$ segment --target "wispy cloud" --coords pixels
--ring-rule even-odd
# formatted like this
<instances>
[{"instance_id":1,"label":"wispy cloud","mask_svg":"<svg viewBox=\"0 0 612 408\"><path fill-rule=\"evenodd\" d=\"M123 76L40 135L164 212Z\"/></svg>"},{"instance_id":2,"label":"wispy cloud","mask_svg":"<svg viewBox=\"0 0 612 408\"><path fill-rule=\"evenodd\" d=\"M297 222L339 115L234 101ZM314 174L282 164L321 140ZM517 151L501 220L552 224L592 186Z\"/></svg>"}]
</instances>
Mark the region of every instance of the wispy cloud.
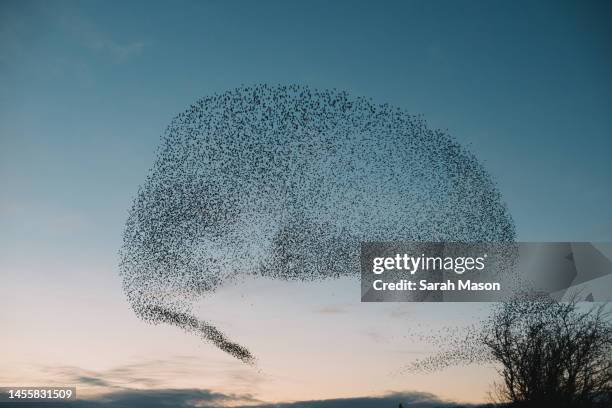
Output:
<instances>
[{"instance_id":1,"label":"wispy cloud","mask_svg":"<svg viewBox=\"0 0 612 408\"><path fill-rule=\"evenodd\" d=\"M431 394L415 392L397 393L391 393L381 396L299 401L283 403L263 403L246 395L226 394L205 389L171 389L139 390L127 389L117 391L93 398L83 399L68 403L64 406L74 408L89 407L112 408L190 408L203 407L216 408L231 406L237 408L360 408L383 407L396 408L401 403L404 407L417 408L434 408L485 407L485 405L462 404L442 400ZM27 402L19 405L24 408L28 408ZM57 407L62 405L53 405Z\"/></svg>"},{"instance_id":2,"label":"wispy cloud","mask_svg":"<svg viewBox=\"0 0 612 408\"><path fill-rule=\"evenodd\" d=\"M111 23L92 19L81 10L77 3L52 3L38 2L34 3L24 2L24 6L15 1L10 7L5 5L0 12L0 69L21 64L29 64L35 61L48 72L66 71L88 84L91 80L89 53L111 64L123 64L142 54L148 44L144 39L118 32ZM48 53L40 52L33 53L32 49L40 48L43 43L48 50L62 50ZM46 27L52 27L57 36L46 36ZM61 41L61 49L57 45L53 41Z\"/></svg>"},{"instance_id":3,"label":"wispy cloud","mask_svg":"<svg viewBox=\"0 0 612 408\"><path fill-rule=\"evenodd\" d=\"M197 358L189 356L177 356L171 359L159 360L153 360L124 364L103 370L94 370L73 366L47 366L38 368L39 373L57 383L68 384L74 384L84 392L90 394L99 394L126 389L167 389L172 388L182 381L196 378L214 380L215 387L219 386L226 390L230 389L236 393L251 393L267 378L265 374L254 371L235 362L209 361L205 364Z\"/></svg>"},{"instance_id":4,"label":"wispy cloud","mask_svg":"<svg viewBox=\"0 0 612 408\"><path fill-rule=\"evenodd\" d=\"M315 310L316 313L323 314L340 314L347 313L347 311L344 307L337 305L329 305Z\"/></svg>"},{"instance_id":5,"label":"wispy cloud","mask_svg":"<svg viewBox=\"0 0 612 408\"><path fill-rule=\"evenodd\" d=\"M79 400L66 405L73 408L88 407L120 408L124 407L135 408L185 408L208 407L212 408L232 406L238 408L360 408L383 407L395 408L401 403L404 407L419 408L432 408L477 407L482 405L461 404L442 400L431 394L415 392L393 393L381 396L299 401L283 403L263 403L246 395L225 394L205 389L178 389L134 390L130 389L117 391L93 398Z\"/></svg>"},{"instance_id":6,"label":"wispy cloud","mask_svg":"<svg viewBox=\"0 0 612 408\"><path fill-rule=\"evenodd\" d=\"M84 376L76 376L75 378L76 382L80 383L81 384L87 384L95 386L104 387L110 387L111 385L106 381L100 378L87 376L82 375Z\"/></svg>"},{"instance_id":7,"label":"wispy cloud","mask_svg":"<svg viewBox=\"0 0 612 408\"><path fill-rule=\"evenodd\" d=\"M64 403L52 403L53 407L58 408L149 408L185 408L208 407L213 408L231 406L252 406L262 402L246 396L220 393L205 389L166 389L144 390L128 389L120 390L94 397L80 398L77 390L77 400ZM29 408L40 407L38 403L31 404L23 401L19 406L23 408Z\"/></svg>"},{"instance_id":8,"label":"wispy cloud","mask_svg":"<svg viewBox=\"0 0 612 408\"><path fill-rule=\"evenodd\" d=\"M440 399L434 395L428 393L414 392L406 392L402 393L391 393L381 396L331 399L303 401L284 403L266 404L253 406L250 408L360 408L383 407L393 408L398 407L400 403L405 407L418 408L430 408L475 407L480 405L461 404L449 401L445 401Z\"/></svg>"},{"instance_id":9,"label":"wispy cloud","mask_svg":"<svg viewBox=\"0 0 612 408\"><path fill-rule=\"evenodd\" d=\"M202 377L198 377L207 384L208 388L190 387L176 387L169 385L167 378L175 376L188 375L192 376L197 375L193 370L192 363L198 359L188 356L178 356L171 360L153 360L123 365L100 371L90 370L72 366L51 367L42 368L47 374L51 374L58 384L71 384L77 386L77 400L65 406L72 408L90 407L111 408L169 408L190 408L203 407L218 408L230 406L237 408L349 408L383 407L396 408L401 402L404 407L419 408L427 408L480 407L480 405L461 404L441 399L432 394L419 392L390 392L383 395L317 400L308 400L285 402L268 402L259 400L254 392L261 377L245 371L236 371L232 365L220 365L214 369L231 381L243 383L243 387L227 388L225 384L211 385ZM206 366L216 365L216 362L208 362ZM28 408L27 404L22 404L24 408ZM200 361L194 363L201 366Z\"/></svg>"},{"instance_id":10,"label":"wispy cloud","mask_svg":"<svg viewBox=\"0 0 612 408\"><path fill-rule=\"evenodd\" d=\"M130 58L138 56L143 50L145 46L145 42L141 40L130 39L128 40L119 40L113 36L112 32L102 29L85 16L70 9L66 9L59 17L60 23L64 30L80 43L84 47L100 54L101 56L109 58L111 62L120 64L129 60Z\"/></svg>"},{"instance_id":11,"label":"wispy cloud","mask_svg":"<svg viewBox=\"0 0 612 408\"><path fill-rule=\"evenodd\" d=\"M205 389L160 389L158 390L123 390L107 394L93 399L83 400L79 403L75 404L76 407L97 406L101 407L162 408L221 407L238 404L251 405L261 402L246 395L225 394Z\"/></svg>"},{"instance_id":12,"label":"wispy cloud","mask_svg":"<svg viewBox=\"0 0 612 408\"><path fill-rule=\"evenodd\" d=\"M126 61L131 57L139 55L142 51L145 45L143 41L135 41L122 44L107 38L99 38L85 44L92 49L101 51L106 53L117 63L121 63Z\"/></svg>"}]
</instances>

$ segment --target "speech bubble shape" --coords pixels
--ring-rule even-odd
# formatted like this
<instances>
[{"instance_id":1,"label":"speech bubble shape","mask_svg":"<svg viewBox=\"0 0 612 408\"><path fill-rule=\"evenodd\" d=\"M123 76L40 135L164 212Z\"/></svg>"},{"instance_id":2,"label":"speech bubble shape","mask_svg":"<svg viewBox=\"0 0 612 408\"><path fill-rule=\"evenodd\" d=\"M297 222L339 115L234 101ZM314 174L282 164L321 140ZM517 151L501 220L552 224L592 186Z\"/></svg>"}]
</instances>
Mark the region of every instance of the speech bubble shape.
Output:
<instances>
[{"instance_id":1,"label":"speech bubble shape","mask_svg":"<svg viewBox=\"0 0 612 408\"><path fill-rule=\"evenodd\" d=\"M444 131L429 129L424 120L387 104L382 105L336 90L318 90L299 85L281 86L260 85L235 89L200 99L172 120L162 139L154 165L137 194L127 220L120 256L120 270L126 295L137 315L147 322L171 324L198 335L246 363L255 363L250 350L232 341L211 324L192 315L192 302L240 276L250 275L271 277L286 280L317 280L359 274L359 243L363 241L474 241L503 242L515 240L515 227L494 183L479 161Z\"/></svg>"}]
</instances>

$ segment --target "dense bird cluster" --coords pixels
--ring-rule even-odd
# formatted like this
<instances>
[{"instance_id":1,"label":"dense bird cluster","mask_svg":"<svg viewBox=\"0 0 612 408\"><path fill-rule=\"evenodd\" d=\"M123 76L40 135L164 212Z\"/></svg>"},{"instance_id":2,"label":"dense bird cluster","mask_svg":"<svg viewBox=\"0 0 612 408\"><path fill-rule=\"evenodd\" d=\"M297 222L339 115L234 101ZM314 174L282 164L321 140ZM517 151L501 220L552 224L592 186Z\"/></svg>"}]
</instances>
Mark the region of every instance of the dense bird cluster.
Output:
<instances>
[{"instance_id":1,"label":"dense bird cluster","mask_svg":"<svg viewBox=\"0 0 612 408\"><path fill-rule=\"evenodd\" d=\"M197 334L245 362L253 362L253 355L244 347L231 341L213 325L192 316L191 306L197 298L240 276L253 275L289 280L314 280L359 274L359 249L361 241L512 241L515 235L513 223L489 175L473 156L443 131L429 129L423 120L386 104L382 105L335 90L316 90L301 86L256 86L240 88L200 99L172 120L165 133L152 170L138 191L127 220L121 252L121 272L128 299L139 316L149 322L173 324Z\"/></svg>"}]
</instances>

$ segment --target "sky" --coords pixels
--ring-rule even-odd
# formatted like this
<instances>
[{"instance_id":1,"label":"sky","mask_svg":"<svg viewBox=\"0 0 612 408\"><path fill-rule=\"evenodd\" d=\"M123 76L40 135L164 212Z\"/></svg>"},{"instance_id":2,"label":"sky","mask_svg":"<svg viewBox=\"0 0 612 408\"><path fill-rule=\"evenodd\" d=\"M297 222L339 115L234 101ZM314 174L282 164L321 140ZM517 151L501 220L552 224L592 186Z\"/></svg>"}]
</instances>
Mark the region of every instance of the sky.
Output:
<instances>
[{"instance_id":1,"label":"sky","mask_svg":"<svg viewBox=\"0 0 612 408\"><path fill-rule=\"evenodd\" d=\"M127 210L154 159L160 137L171 119L200 97L244 85L297 83L317 88L337 88L424 116L430 127L444 129L475 153L496 181L516 224L518 241L612 241L612 159L612 34L610 2L407 1L403 2L323 1L78 2L0 1L0 326L0 384L46 384L52 381L77 384L90 394L119 389L200 389L265 402L367 397L416 391L434 394L446 399L477 402L484 399L494 373L493 367L460 367L429 375L398 375L399 369L427 351L427 344L411 344L405 332L418 324L436 327L466 324L487 311L483 305L359 304L359 284L349 279L308 284L255 281L224 288L198 306L235 339L243 339L261 361L257 368L250 368L172 327L146 325L135 317L122 291L117 262Z\"/></svg>"}]
</instances>

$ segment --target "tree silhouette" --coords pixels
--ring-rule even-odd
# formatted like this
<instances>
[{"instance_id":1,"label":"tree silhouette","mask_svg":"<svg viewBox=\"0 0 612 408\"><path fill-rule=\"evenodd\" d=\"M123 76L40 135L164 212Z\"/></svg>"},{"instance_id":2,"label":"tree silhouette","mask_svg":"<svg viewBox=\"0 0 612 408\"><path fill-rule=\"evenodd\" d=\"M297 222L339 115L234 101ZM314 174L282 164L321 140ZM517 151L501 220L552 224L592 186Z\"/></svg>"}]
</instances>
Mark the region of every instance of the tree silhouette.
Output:
<instances>
[{"instance_id":1,"label":"tree silhouette","mask_svg":"<svg viewBox=\"0 0 612 408\"><path fill-rule=\"evenodd\" d=\"M612 324L604 305L594 306L587 309L581 308L575 296L569 302L559 302L549 297L539 296L524 296L502 304L495 312L487 325L484 336L484 342L501 366L500 373L504 381L494 388L495 399L526 407L589 407L609 403L612 386Z\"/></svg>"}]
</instances>

